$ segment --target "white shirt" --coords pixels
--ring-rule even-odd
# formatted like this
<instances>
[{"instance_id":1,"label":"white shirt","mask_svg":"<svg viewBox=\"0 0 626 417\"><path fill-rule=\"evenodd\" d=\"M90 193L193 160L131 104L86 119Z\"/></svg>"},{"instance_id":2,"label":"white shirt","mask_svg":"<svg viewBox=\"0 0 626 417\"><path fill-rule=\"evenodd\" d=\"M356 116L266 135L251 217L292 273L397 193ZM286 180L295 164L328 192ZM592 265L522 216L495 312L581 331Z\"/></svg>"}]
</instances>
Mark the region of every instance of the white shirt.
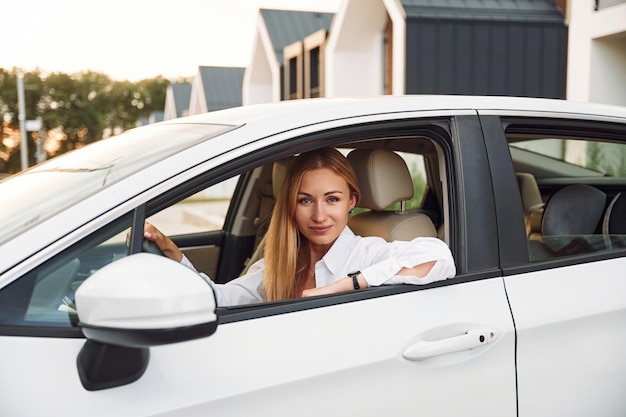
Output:
<instances>
[{"instance_id":1,"label":"white shirt","mask_svg":"<svg viewBox=\"0 0 626 417\"><path fill-rule=\"evenodd\" d=\"M428 237L419 237L411 241L400 241L388 242L378 237L363 237L355 235L347 226L322 259L315 264L316 287L324 286L346 277L351 272L360 271L370 287L393 284L425 284L453 277L456 271L452 255L447 245L439 239ZM205 274L201 274L213 288L219 306L248 304L263 301L260 291L264 269L264 258L249 267L248 273L225 284L215 284ZM410 268L431 261L437 261L426 277L404 276L395 275L404 267ZM195 270L190 261L184 256L182 263Z\"/></svg>"}]
</instances>

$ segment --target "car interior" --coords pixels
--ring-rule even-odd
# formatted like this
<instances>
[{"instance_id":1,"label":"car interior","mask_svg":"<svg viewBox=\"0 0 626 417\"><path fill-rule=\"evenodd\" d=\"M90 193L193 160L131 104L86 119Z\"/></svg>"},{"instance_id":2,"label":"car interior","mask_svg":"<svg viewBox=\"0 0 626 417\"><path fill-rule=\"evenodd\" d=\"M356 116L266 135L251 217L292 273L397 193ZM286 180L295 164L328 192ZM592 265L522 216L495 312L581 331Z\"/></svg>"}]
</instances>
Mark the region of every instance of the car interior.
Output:
<instances>
[{"instance_id":1,"label":"car interior","mask_svg":"<svg viewBox=\"0 0 626 417\"><path fill-rule=\"evenodd\" d=\"M529 261L534 262L567 256L607 251L626 247L626 234L624 192L626 188L624 166L626 145L605 139L574 136L511 134L508 138L524 212L524 220L528 239Z\"/></svg>"},{"instance_id":2,"label":"car interior","mask_svg":"<svg viewBox=\"0 0 626 417\"><path fill-rule=\"evenodd\" d=\"M345 144L337 148L345 154L353 166L361 189L361 200L355 213L349 220L349 226L358 234L365 236L378 236L388 240L406 240L421 236L434 236L446 239L446 230L443 221L444 213L442 209L444 188L440 179L441 149L429 138L412 138L388 139L355 144ZM235 208L234 222L230 228L230 234L238 236L238 249L246 248L247 256L243 260L239 274L234 274L229 270L230 276L225 277L222 269L218 268L215 274L208 276L215 277L215 282L226 282L246 272L251 264L262 258L264 238L275 200L291 158L281 159L258 167L248 173L248 179L240 178L240 185L245 184L244 189L239 191L243 197ZM202 265L201 254L184 250L185 255L196 265ZM219 254L211 258L220 258ZM214 248L221 251L225 248ZM220 263L224 262L223 256Z\"/></svg>"}]
</instances>

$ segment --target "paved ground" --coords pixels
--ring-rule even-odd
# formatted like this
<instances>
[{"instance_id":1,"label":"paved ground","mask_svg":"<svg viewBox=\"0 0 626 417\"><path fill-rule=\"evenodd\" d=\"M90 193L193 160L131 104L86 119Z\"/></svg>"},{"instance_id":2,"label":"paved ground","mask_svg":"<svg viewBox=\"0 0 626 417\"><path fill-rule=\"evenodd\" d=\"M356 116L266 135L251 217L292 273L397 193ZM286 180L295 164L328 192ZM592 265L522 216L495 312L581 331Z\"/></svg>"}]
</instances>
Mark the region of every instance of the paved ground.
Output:
<instances>
[{"instance_id":1,"label":"paved ground","mask_svg":"<svg viewBox=\"0 0 626 417\"><path fill-rule=\"evenodd\" d=\"M228 207L229 202L225 201L219 201L217 202L207 202L181 203L171 207L151 217L149 221L167 235L172 235L198 232L221 229Z\"/></svg>"}]
</instances>

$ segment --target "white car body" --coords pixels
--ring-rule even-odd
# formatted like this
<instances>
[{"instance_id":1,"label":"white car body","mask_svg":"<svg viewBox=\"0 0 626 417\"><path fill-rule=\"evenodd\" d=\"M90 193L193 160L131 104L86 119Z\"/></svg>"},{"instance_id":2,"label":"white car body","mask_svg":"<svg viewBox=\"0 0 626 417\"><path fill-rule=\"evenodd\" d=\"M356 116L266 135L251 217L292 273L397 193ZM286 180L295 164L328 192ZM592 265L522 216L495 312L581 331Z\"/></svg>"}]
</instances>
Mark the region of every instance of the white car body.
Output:
<instances>
[{"instance_id":1,"label":"white car body","mask_svg":"<svg viewBox=\"0 0 626 417\"><path fill-rule=\"evenodd\" d=\"M226 166L235 173L234 161L241 159L253 166L256 157L269 159L268 147L290 144L295 151L311 135L358 126L426 120L452 120L450 178L455 178L444 217L448 228L445 236L457 260L458 277L426 288L382 289L287 303L213 315L214 305L202 301L211 297L200 290L187 268L173 263L156 269L149 266L165 260L154 255L134 254L110 264L84 282L118 276L119 294L112 290L110 300L102 300L102 287L78 289L95 304L79 304L78 315L83 323L130 329L169 329L215 322L217 329L211 336L151 345L145 372L133 382L107 388L86 389L77 370L77 359L87 340L76 327L51 330L0 322L0 416L78 415L187 416L205 415L308 416L410 416L555 416L617 415L626 411L626 362L621 359L626 348L626 283L621 276L626 267L626 251L614 250L545 262L509 263L505 259L507 234L502 223L493 226L494 242L481 241L471 225L490 225L477 212L492 218L507 212L499 196L498 172L497 161L490 160L494 183L478 190L469 186L483 177L468 178L474 168L465 147L488 136L488 120L501 117L552 120L609 125L626 133L626 109L553 100L489 97L453 97L427 96L360 99L307 100L226 110L149 126L145 129L217 123L234 127L149 165L0 240L0 295L42 264L85 240L94 232L170 191ZM491 198L484 208L467 207L474 203L461 196L476 192ZM501 252L485 256L485 267L472 263L481 246ZM156 284L165 292L145 299L139 288ZM168 303L182 299L198 308L190 313ZM190 292L183 291L174 275L187 276ZM11 202L1 198L0 218ZM0 183L1 190L17 178L11 177ZM488 153L499 151L486 138ZM488 256L501 257L494 265ZM474 128L481 119L483 132Z\"/></svg>"}]
</instances>

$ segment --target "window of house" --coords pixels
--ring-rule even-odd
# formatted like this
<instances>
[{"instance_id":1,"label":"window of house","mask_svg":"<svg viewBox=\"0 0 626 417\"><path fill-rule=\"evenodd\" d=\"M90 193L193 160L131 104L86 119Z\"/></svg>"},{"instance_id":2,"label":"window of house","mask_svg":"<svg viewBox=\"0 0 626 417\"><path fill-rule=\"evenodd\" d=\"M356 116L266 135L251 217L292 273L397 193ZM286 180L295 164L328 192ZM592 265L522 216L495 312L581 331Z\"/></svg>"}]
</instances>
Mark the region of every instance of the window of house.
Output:
<instances>
[{"instance_id":1,"label":"window of house","mask_svg":"<svg viewBox=\"0 0 626 417\"><path fill-rule=\"evenodd\" d=\"M300 40L287 46L283 50L283 54L285 66L284 73L284 96L286 100L296 99L300 99L304 97L303 64L304 57L303 54L303 44Z\"/></svg>"},{"instance_id":2,"label":"window of house","mask_svg":"<svg viewBox=\"0 0 626 417\"><path fill-rule=\"evenodd\" d=\"M308 36L304 40L304 72L303 76L304 80L304 98L324 97L324 53L327 36L326 30L322 29Z\"/></svg>"}]
</instances>

